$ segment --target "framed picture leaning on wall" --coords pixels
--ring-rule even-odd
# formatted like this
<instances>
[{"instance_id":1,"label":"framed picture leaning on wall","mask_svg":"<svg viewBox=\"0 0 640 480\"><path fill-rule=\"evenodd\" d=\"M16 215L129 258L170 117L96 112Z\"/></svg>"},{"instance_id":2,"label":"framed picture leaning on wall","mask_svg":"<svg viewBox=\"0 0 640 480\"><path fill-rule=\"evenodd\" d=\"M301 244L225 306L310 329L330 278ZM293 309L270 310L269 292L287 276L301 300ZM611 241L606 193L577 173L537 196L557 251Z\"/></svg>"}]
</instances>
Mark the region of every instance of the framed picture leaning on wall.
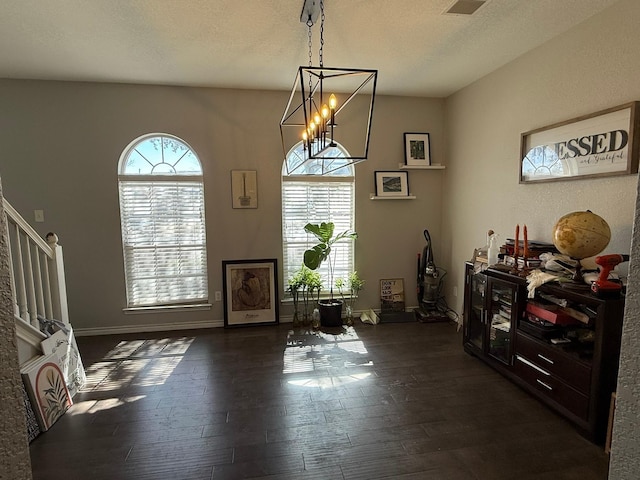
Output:
<instances>
[{"instance_id":1,"label":"framed picture leaning on wall","mask_svg":"<svg viewBox=\"0 0 640 480\"><path fill-rule=\"evenodd\" d=\"M279 322L278 311L277 259L261 259L259 260L235 260L222 262L224 295L224 323L225 327L253 325L277 324Z\"/></svg>"}]
</instances>

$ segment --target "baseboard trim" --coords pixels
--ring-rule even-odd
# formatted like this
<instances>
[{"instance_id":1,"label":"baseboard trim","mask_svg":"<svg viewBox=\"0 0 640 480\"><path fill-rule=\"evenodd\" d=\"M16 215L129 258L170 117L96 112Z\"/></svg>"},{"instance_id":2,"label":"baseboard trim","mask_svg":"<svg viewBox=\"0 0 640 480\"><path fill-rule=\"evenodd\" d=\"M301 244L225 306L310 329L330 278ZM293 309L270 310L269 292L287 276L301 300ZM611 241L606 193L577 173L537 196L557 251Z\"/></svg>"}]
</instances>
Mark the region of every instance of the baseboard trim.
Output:
<instances>
[{"instance_id":1,"label":"baseboard trim","mask_svg":"<svg viewBox=\"0 0 640 480\"><path fill-rule=\"evenodd\" d=\"M127 325L107 327L74 328L74 332L76 337L85 336L96 336L122 334L151 332L166 331L187 330L213 328L224 327L224 320L210 320L212 321L190 322L178 322L158 324L140 325Z\"/></svg>"},{"instance_id":2,"label":"baseboard trim","mask_svg":"<svg viewBox=\"0 0 640 480\"><path fill-rule=\"evenodd\" d=\"M167 331L190 330L198 329L219 328L224 327L224 319L196 322L178 322L147 325L128 325L108 327L100 327L78 328L74 327L74 333L76 337L87 336L117 335L120 334L131 334L149 332ZM280 317L280 323L292 323L292 317L290 316Z\"/></svg>"}]
</instances>

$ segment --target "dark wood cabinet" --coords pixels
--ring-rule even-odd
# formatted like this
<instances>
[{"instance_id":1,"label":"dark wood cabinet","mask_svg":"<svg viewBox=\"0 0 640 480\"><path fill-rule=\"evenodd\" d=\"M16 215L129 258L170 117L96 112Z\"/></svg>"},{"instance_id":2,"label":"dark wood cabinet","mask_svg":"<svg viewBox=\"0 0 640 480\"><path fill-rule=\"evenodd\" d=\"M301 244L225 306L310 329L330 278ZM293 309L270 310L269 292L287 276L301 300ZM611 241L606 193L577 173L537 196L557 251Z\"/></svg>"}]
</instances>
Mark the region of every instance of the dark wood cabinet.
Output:
<instances>
[{"instance_id":1,"label":"dark wood cabinet","mask_svg":"<svg viewBox=\"0 0 640 480\"><path fill-rule=\"evenodd\" d=\"M616 386L624 307L624 298L603 300L595 296L586 288L546 284L537 288L533 299L528 298L525 278L492 269L476 271L471 263L465 265L465 287L463 329L463 346L467 352L476 356L574 423L581 432L592 441L601 444L605 441L611 396ZM545 312L568 311L581 318L562 326L550 324L533 315L531 305L543 308ZM565 343L557 343L560 337Z\"/></svg>"}]
</instances>

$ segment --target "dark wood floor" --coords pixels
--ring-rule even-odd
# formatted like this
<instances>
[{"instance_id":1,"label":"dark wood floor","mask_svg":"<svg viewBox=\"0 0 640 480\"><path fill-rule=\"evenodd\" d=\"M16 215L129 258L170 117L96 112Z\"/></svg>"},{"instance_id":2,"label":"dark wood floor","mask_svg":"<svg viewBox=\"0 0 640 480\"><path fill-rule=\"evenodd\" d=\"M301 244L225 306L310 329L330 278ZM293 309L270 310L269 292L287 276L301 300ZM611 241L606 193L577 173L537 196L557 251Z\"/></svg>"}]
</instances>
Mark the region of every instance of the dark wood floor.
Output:
<instances>
[{"instance_id":1,"label":"dark wood floor","mask_svg":"<svg viewBox=\"0 0 640 480\"><path fill-rule=\"evenodd\" d=\"M567 422L475 358L464 353L454 325L445 323L422 324L411 322L340 329L341 333L292 331L290 325L83 338L77 339L90 382L75 398L75 405L48 431L36 439L30 447L35 480L260 479L463 479L467 480L606 479L608 458L601 448L581 437Z\"/></svg>"}]
</instances>

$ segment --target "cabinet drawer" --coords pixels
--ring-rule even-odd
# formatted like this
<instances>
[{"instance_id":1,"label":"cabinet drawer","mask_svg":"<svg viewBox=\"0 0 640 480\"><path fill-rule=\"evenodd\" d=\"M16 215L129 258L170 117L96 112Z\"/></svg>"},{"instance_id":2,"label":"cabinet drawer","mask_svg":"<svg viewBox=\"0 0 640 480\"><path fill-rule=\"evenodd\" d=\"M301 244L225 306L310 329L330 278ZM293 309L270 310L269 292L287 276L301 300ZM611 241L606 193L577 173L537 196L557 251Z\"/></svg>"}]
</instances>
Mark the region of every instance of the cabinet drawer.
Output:
<instances>
[{"instance_id":1,"label":"cabinet drawer","mask_svg":"<svg viewBox=\"0 0 640 480\"><path fill-rule=\"evenodd\" d=\"M520 356L516 355L514 370L519 377L535 389L564 407L582 419L588 419L588 408L589 404L588 397L572 388L556 377L549 372L537 367L526 359Z\"/></svg>"},{"instance_id":2,"label":"cabinet drawer","mask_svg":"<svg viewBox=\"0 0 640 480\"><path fill-rule=\"evenodd\" d=\"M524 335L518 333L516 345L516 354L520 355L563 381L577 390L586 394L590 393L591 368L588 366L565 354L557 348L535 341Z\"/></svg>"}]
</instances>

